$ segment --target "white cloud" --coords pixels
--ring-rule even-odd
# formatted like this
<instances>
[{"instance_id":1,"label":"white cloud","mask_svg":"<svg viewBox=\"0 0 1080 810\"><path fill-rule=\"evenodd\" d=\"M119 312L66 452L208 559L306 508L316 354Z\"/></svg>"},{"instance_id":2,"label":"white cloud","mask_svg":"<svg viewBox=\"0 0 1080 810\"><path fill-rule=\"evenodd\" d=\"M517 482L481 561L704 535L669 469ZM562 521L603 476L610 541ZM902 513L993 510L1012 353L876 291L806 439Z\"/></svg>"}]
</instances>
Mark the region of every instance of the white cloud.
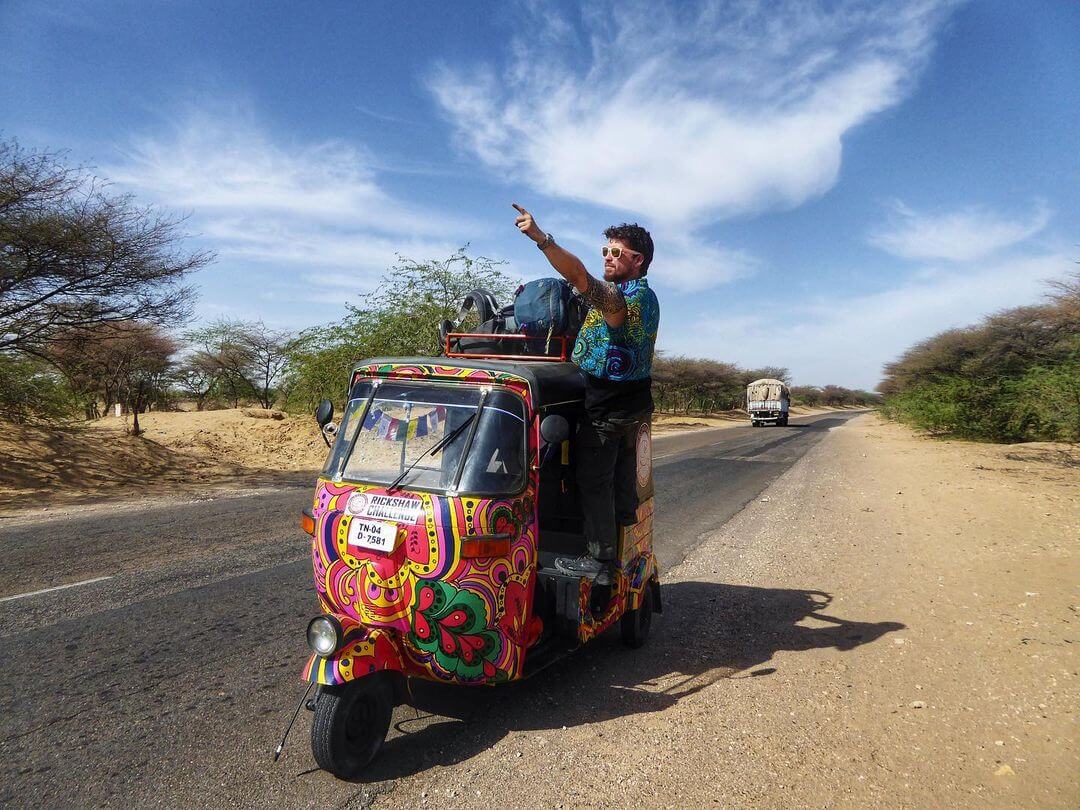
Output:
<instances>
[{"instance_id":1,"label":"white cloud","mask_svg":"<svg viewBox=\"0 0 1080 810\"><path fill-rule=\"evenodd\" d=\"M730 249L705 242L685 232L657 230L652 234L661 251L654 257L655 275L656 281L684 291L702 291L733 280L755 274L760 265L759 259L746 251Z\"/></svg>"},{"instance_id":2,"label":"white cloud","mask_svg":"<svg viewBox=\"0 0 1080 810\"><path fill-rule=\"evenodd\" d=\"M578 40L569 24L548 8L527 22L528 35L513 43L510 66L482 65L471 71L443 66L431 78L428 85L467 148L493 169L513 174L547 194L643 213L653 221L686 228L749 211L796 206L829 190L839 175L843 135L871 116L900 102L915 77L952 2L941 0L901 3L838 2L824 8L798 0L779 2L723 2L708 0L665 9L649 2L613 4L605 1L589 3L582 15L588 38Z\"/></svg>"},{"instance_id":3,"label":"white cloud","mask_svg":"<svg viewBox=\"0 0 1080 810\"><path fill-rule=\"evenodd\" d=\"M870 234L869 241L883 250L901 257L924 261L928 260L969 261L984 258L1027 239L1043 230L1050 220L1051 212L1044 204L1039 204L1033 213L1023 219L1011 219L983 208L969 208L954 212L930 214L916 212L898 201L893 202L893 214L889 223Z\"/></svg>"},{"instance_id":4,"label":"white cloud","mask_svg":"<svg viewBox=\"0 0 1080 810\"><path fill-rule=\"evenodd\" d=\"M204 235L220 246L222 254L300 268L338 269L337 273L312 274L312 278L323 277L348 278L347 267L363 272L380 272L396 262L398 254L418 259L446 257L462 245L436 239L419 239L409 235L389 236L347 228L332 227L312 222L282 222L277 220L214 219L205 224Z\"/></svg>"},{"instance_id":5,"label":"white cloud","mask_svg":"<svg viewBox=\"0 0 1080 810\"><path fill-rule=\"evenodd\" d=\"M309 301L322 300L316 290L368 290L400 254L420 258L448 256L476 227L462 218L398 200L380 184L369 155L360 146L336 141L302 144L276 144L250 116L232 109L214 114L196 111L175 122L163 135L136 137L124 151L124 163L106 169L109 177L147 199L191 213L190 226L224 258L230 257L300 271L315 267L331 273L308 273L304 280L310 287Z\"/></svg>"},{"instance_id":6,"label":"white cloud","mask_svg":"<svg viewBox=\"0 0 1080 810\"><path fill-rule=\"evenodd\" d=\"M950 267L933 274L922 273L901 286L878 293L844 298L831 295L802 305L778 304L772 308L755 306L752 312L737 310L722 318L697 320L693 330L661 329L661 348L668 351L732 361L747 367L774 365L790 367L798 384L838 384L871 389L880 381L882 366L918 341L949 328L973 324L992 311L1036 301L1045 290L1044 280L1061 277L1073 267L1071 256L1061 253L1012 258L964 270Z\"/></svg>"}]
</instances>

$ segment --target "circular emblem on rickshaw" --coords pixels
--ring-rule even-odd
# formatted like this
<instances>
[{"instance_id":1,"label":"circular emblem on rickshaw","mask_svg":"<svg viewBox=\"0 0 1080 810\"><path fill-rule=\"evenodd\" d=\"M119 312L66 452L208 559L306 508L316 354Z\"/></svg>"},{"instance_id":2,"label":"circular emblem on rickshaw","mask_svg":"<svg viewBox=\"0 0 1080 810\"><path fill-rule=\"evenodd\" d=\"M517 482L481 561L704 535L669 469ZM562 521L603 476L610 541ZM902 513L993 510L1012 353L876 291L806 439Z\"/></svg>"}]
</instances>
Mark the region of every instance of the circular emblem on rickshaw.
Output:
<instances>
[{"instance_id":1,"label":"circular emblem on rickshaw","mask_svg":"<svg viewBox=\"0 0 1080 810\"><path fill-rule=\"evenodd\" d=\"M363 493L354 493L348 499L346 507L346 511L353 515L364 515L369 499L367 495Z\"/></svg>"},{"instance_id":2,"label":"circular emblem on rickshaw","mask_svg":"<svg viewBox=\"0 0 1080 810\"><path fill-rule=\"evenodd\" d=\"M650 429L648 423L642 423L639 428L636 444L636 474L638 486L645 487L650 482L652 465L651 450L651 440Z\"/></svg>"}]
</instances>

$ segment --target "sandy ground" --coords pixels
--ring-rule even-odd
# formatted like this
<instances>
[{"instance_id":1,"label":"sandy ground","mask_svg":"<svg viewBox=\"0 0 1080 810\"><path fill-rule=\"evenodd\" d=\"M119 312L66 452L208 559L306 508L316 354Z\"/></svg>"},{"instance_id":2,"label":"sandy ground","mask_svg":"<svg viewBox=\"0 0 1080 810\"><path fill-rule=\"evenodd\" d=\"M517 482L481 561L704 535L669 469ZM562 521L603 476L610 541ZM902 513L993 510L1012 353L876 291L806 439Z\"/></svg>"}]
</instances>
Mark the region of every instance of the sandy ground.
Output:
<instances>
[{"instance_id":1,"label":"sandy ground","mask_svg":"<svg viewBox=\"0 0 1080 810\"><path fill-rule=\"evenodd\" d=\"M580 807L684 807L702 804L742 807L1076 807L1080 802L1080 762L1077 744L1077 633L1080 573L1075 550L1080 533L1080 452L1061 444L1014 447L933 441L867 414L837 429L680 566L664 575L666 609L645 649L627 653L608 637L583 654L623 655L625 664L617 683L599 682L595 666L572 669L560 688L593 697L589 718L558 728L543 718L562 709L535 707L535 721L464 758L445 753L448 764L363 791L376 807L465 806ZM462 731L462 745L485 733L483 721ZM700 650L700 666L666 662L687 660L686 649ZM548 694L549 707L559 707L560 695Z\"/></svg>"},{"instance_id":2,"label":"sandy ground","mask_svg":"<svg viewBox=\"0 0 1080 810\"><path fill-rule=\"evenodd\" d=\"M138 438L126 434L123 419L108 418L61 427L47 427L0 424L0 512L35 507L45 502L88 502L104 498L137 497L149 482L166 482L179 495L272 482L291 472L315 470L323 465L327 451L313 418L279 414L281 419L253 417L247 408L215 411L152 413L139 416L144 435Z\"/></svg>"},{"instance_id":3,"label":"sandy ground","mask_svg":"<svg viewBox=\"0 0 1080 810\"><path fill-rule=\"evenodd\" d=\"M167 483L174 494L189 495L252 486L287 478L288 474L321 468L327 451L312 417L273 412L278 418L262 418L267 412L256 409L228 409L211 411L150 413L139 416L144 435L136 438L125 433L125 420L108 417L94 422L55 426L27 426L0 422L0 513L36 508L45 503L85 503L118 498L138 499L149 481ZM747 426L747 416L735 412L716 415L656 415L654 431L666 434L706 428ZM827 409L795 409L793 415L810 415Z\"/></svg>"}]
</instances>

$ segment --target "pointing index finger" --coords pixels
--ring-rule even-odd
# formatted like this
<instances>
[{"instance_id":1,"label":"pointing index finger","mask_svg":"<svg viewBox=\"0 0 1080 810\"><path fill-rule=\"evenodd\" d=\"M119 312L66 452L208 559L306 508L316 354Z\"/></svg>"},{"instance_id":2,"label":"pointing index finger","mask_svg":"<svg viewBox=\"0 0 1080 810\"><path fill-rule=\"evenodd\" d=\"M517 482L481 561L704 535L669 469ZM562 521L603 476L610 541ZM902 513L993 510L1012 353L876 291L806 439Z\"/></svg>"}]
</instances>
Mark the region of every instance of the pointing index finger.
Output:
<instances>
[{"instance_id":1,"label":"pointing index finger","mask_svg":"<svg viewBox=\"0 0 1080 810\"><path fill-rule=\"evenodd\" d=\"M528 212L522 207L516 203L512 203L512 207L514 207L519 213L523 214L527 214Z\"/></svg>"}]
</instances>

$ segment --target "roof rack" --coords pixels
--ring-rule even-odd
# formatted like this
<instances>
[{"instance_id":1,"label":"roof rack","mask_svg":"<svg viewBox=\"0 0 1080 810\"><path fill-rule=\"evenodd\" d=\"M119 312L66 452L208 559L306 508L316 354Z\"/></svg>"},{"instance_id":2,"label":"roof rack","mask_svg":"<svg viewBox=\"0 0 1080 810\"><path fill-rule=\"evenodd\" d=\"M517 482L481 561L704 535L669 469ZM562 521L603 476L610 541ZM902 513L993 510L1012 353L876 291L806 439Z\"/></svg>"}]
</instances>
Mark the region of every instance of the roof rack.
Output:
<instances>
[{"instance_id":1,"label":"roof rack","mask_svg":"<svg viewBox=\"0 0 1080 810\"><path fill-rule=\"evenodd\" d=\"M520 334L484 333L466 333L450 332L445 337L444 354L450 358L469 358L507 360L565 362L569 359L572 348L568 336L554 335L547 337L536 337ZM515 341L520 342L523 353L506 353L497 350L511 348Z\"/></svg>"}]
</instances>

